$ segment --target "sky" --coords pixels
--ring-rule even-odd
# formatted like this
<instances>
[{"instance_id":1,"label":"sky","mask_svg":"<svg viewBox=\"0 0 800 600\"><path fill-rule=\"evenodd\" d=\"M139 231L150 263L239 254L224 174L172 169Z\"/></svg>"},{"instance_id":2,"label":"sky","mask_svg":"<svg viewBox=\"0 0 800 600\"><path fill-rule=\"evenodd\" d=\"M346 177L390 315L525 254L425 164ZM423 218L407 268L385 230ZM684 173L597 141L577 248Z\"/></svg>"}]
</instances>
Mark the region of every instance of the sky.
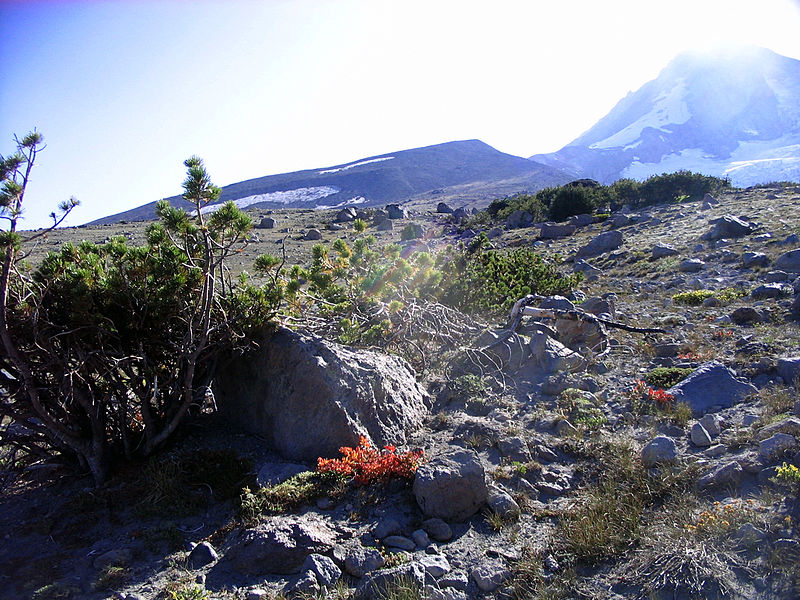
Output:
<instances>
[{"instance_id":1,"label":"sky","mask_svg":"<svg viewBox=\"0 0 800 600\"><path fill-rule=\"evenodd\" d=\"M0 0L0 155L14 152L13 137L37 128L48 144L39 156L25 196L24 229L46 226L57 204L73 195L82 202L64 224L76 225L180 193L186 157L201 155L217 186L277 173L339 165L366 157L455 140L479 139L503 152L521 156L556 151L587 130L627 94L652 79L680 52L737 43L761 46L800 60L800 0L561 0L401 0L128 0L108 1Z\"/></svg>"}]
</instances>

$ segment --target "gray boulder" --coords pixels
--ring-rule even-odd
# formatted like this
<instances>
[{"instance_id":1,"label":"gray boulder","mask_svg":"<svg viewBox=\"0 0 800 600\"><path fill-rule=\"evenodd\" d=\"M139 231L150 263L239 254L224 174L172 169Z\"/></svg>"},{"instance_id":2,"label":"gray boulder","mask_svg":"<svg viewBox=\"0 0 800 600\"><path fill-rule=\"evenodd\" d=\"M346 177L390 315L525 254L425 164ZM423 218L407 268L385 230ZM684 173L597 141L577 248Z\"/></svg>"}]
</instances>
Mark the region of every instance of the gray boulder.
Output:
<instances>
[{"instance_id":1,"label":"gray boulder","mask_svg":"<svg viewBox=\"0 0 800 600\"><path fill-rule=\"evenodd\" d=\"M199 543L192 549L187 558L187 566L191 569L198 569L215 561L218 560L219 557L216 551L210 543L206 541L203 541Z\"/></svg>"},{"instance_id":2,"label":"gray boulder","mask_svg":"<svg viewBox=\"0 0 800 600\"><path fill-rule=\"evenodd\" d=\"M759 442L759 456L765 463L770 464L781 459L786 452L797 448L797 439L792 435L784 433L776 433L770 437Z\"/></svg>"},{"instance_id":3,"label":"gray boulder","mask_svg":"<svg viewBox=\"0 0 800 600\"><path fill-rule=\"evenodd\" d=\"M691 428L690 433L690 438L693 445L700 447L708 447L712 445L711 437L708 431L699 423L695 423Z\"/></svg>"},{"instance_id":4,"label":"gray boulder","mask_svg":"<svg viewBox=\"0 0 800 600\"><path fill-rule=\"evenodd\" d=\"M347 573L354 577L360 578L372 571L380 568L385 564L385 560L379 551L374 548L366 548L360 545L356 545L346 549L344 556L344 568Z\"/></svg>"},{"instance_id":5,"label":"gray boulder","mask_svg":"<svg viewBox=\"0 0 800 600\"><path fill-rule=\"evenodd\" d=\"M449 214L453 212L453 209L450 207L444 202L438 202L436 212L438 213L445 214Z\"/></svg>"},{"instance_id":6,"label":"gray boulder","mask_svg":"<svg viewBox=\"0 0 800 600\"><path fill-rule=\"evenodd\" d=\"M651 255L653 259L659 259L665 257L673 256L678 254L678 250L671 246L667 244L663 243L658 243L651 249Z\"/></svg>"},{"instance_id":7,"label":"gray boulder","mask_svg":"<svg viewBox=\"0 0 800 600\"><path fill-rule=\"evenodd\" d=\"M555 239L572 236L577 228L574 225L566 224L543 223L541 227L539 235L539 239Z\"/></svg>"},{"instance_id":8,"label":"gray boulder","mask_svg":"<svg viewBox=\"0 0 800 600\"><path fill-rule=\"evenodd\" d=\"M603 273L601 269L592 265L584 259L578 259L574 261L573 268L573 272L582 272L589 279L596 278Z\"/></svg>"},{"instance_id":9,"label":"gray boulder","mask_svg":"<svg viewBox=\"0 0 800 600\"><path fill-rule=\"evenodd\" d=\"M454 522L465 521L477 512L486 502L488 495L483 466L477 454L470 450L458 450L436 457L419 467L414 480L413 491L418 504L426 516L439 518L445 521Z\"/></svg>"},{"instance_id":10,"label":"gray boulder","mask_svg":"<svg viewBox=\"0 0 800 600\"><path fill-rule=\"evenodd\" d=\"M341 570L331 558L320 554L311 554L306 557L300 571L310 571L314 573L318 582L327 587L332 587L340 579L342 574Z\"/></svg>"},{"instance_id":11,"label":"gray boulder","mask_svg":"<svg viewBox=\"0 0 800 600\"><path fill-rule=\"evenodd\" d=\"M392 220L387 217L383 217L380 221L377 221L376 228L379 231L388 231L393 230L394 226Z\"/></svg>"},{"instance_id":12,"label":"gray boulder","mask_svg":"<svg viewBox=\"0 0 800 600\"><path fill-rule=\"evenodd\" d=\"M589 214L580 214L578 215L573 215L568 221L568 225L578 228L588 226L594 222L594 217Z\"/></svg>"},{"instance_id":13,"label":"gray boulder","mask_svg":"<svg viewBox=\"0 0 800 600\"><path fill-rule=\"evenodd\" d=\"M348 222L354 221L356 217L356 210L351 207L340 209L340 211L337 214L335 220L337 223Z\"/></svg>"},{"instance_id":14,"label":"gray boulder","mask_svg":"<svg viewBox=\"0 0 800 600\"><path fill-rule=\"evenodd\" d=\"M295 516L275 516L253 528L241 531L234 539L225 555L225 559L237 571L246 575L287 574L299 573L307 557L312 554L323 554L331 550L336 541L336 534L323 522Z\"/></svg>"},{"instance_id":15,"label":"gray boulder","mask_svg":"<svg viewBox=\"0 0 800 600\"><path fill-rule=\"evenodd\" d=\"M261 219L257 228L262 229L273 229L276 223L275 219L271 217L265 217Z\"/></svg>"},{"instance_id":16,"label":"gray boulder","mask_svg":"<svg viewBox=\"0 0 800 600\"><path fill-rule=\"evenodd\" d=\"M688 273L692 273L701 271L705 266L705 262L699 259L691 258L683 260L679 263L678 267L679 271Z\"/></svg>"},{"instance_id":17,"label":"gray boulder","mask_svg":"<svg viewBox=\"0 0 800 600\"><path fill-rule=\"evenodd\" d=\"M759 252L754 252L750 251L742 254L742 265L744 268L763 267L769 264L769 259L766 254Z\"/></svg>"},{"instance_id":18,"label":"gray boulder","mask_svg":"<svg viewBox=\"0 0 800 600\"><path fill-rule=\"evenodd\" d=\"M671 388L667 392L675 397L675 402L685 402L691 407L693 415L699 417L714 407L728 408L748 396L757 392L755 386L737 378L734 372L719 362L713 361L702 365L686 378Z\"/></svg>"},{"instance_id":19,"label":"gray boulder","mask_svg":"<svg viewBox=\"0 0 800 600\"><path fill-rule=\"evenodd\" d=\"M759 322L763 320L762 314L753 307L746 306L735 309L731 314L729 319L736 324L741 325L755 322Z\"/></svg>"},{"instance_id":20,"label":"gray boulder","mask_svg":"<svg viewBox=\"0 0 800 600\"><path fill-rule=\"evenodd\" d=\"M672 464L677 461L677 448L675 442L672 438L665 436L657 436L645 445L642 451L641 456L644 467L648 469L659 465Z\"/></svg>"},{"instance_id":21,"label":"gray boulder","mask_svg":"<svg viewBox=\"0 0 800 600\"><path fill-rule=\"evenodd\" d=\"M754 224L744 221L734 216L726 215L708 222L713 225L710 230L701 236L701 239L708 241L713 241L725 238L733 238L745 236L753 232L756 227Z\"/></svg>"},{"instance_id":22,"label":"gray boulder","mask_svg":"<svg viewBox=\"0 0 800 600\"><path fill-rule=\"evenodd\" d=\"M408 216L406 211L398 204L388 204L385 208L389 219L404 219Z\"/></svg>"},{"instance_id":23,"label":"gray boulder","mask_svg":"<svg viewBox=\"0 0 800 600\"><path fill-rule=\"evenodd\" d=\"M505 223L507 228L513 229L530 226L533 222L533 216L529 212L521 210L515 210L507 217Z\"/></svg>"},{"instance_id":24,"label":"gray boulder","mask_svg":"<svg viewBox=\"0 0 800 600\"><path fill-rule=\"evenodd\" d=\"M440 518L435 517L426 520L422 523L422 527L429 536L436 541L446 543L452 539L453 533L451 528L445 521Z\"/></svg>"},{"instance_id":25,"label":"gray boulder","mask_svg":"<svg viewBox=\"0 0 800 600\"><path fill-rule=\"evenodd\" d=\"M738 488L741 482L743 474L743 468L737 461L732 461L716 467L698 480L698 487L701 489L710 489L726 487L727 488Z\"/></svg>"},{"instance_id":26,"label":"gray boulder","mask_svg":"<svg viewBox=\"0 0 800 600\"><path fill-rule=\"evenodd\" d=\"M582 247L577 251L576 258L580 258L596 256L619 248L623 242L623 236L621 232L616 230L602 233L590 241L587 245Z\"/></svg>"},{"instance_id":27,"label":"gray boulder","mask_svg":"<svg viewBox=\"0 0 800 600\"><path fill-rule=\"evenodd\" d=\"M551 337L543 331L537 331L531 336L530 347L533 367L543 373L551 373L576 370L584 366L584 358L578 353Z\"/></svg>"},{"instance_id":28,"label":"gray boulder","mask_svg":"<svg viewBox=\"0 0 800 600\"><path fill-rule=\"evenodd\" d=\"M758 286L751 291L751 297L756 300L773 299L788 295L791 293L791 288L785 284L779 283L769 283Z\"/></svg>"},{"instance_id":29,"label":"gray boulder","mask_svg":"<svg viewBox=\"0 0 800 600\"><path fill-rule=\"evenodd\" d=\"M307 231L304 238L307 241L317 241L322 239L322 233L317 228L312 228Z\"/></svg>"},{"instance_id":30,"label":"gray boulder","mask_svg":"<svg viewBox=\"0 0 800 600\"><path fill-rule=\"evenodd\" d=\"M774 264L776 269L791 273L800 273L800 248L798 248L787 252L778 257Z\"/></svg>"},{"instance_id":31,"label":"gray boulder","mask_svg":"<svg viewBox=\"0 0 800 600\"><path fill-rule=\"evenodd\" d=\"M259 340L259 349L234 358L218 370L215 385L220 413L232 422L263 437L268 445L290 460L314 461L319 457L339 457L339 447L357 445L361 435L365 436L377 446L405 444L407 433L420 427L429 407L429 397L416 380L413 372L404 360L394 356L350 348L312 336L281 328Z\"/></svg>"},{"instance_id":32,"label":"gray boulder","mask_svg":"<svg viewBox=\"0 0 800 600\"><path fill-rule=\"evenodd\" d=\"M511 495L496 486L492 485L488 490L487 502L488 508L505 519L515 519L519 517L521 513L521 509L517 502L513 499Z\"/></svg>"},{"instance_id":33,"label":"gray boulder","mask_svg":"<svg viewBox=\"0 0 800 600\"><path fill-rule=\"evenodd\" d=\"M459 222L467 218L471 214L464 207L460 207L455 209L452 214L455 221Z\"/></svg>"}]
</instances>

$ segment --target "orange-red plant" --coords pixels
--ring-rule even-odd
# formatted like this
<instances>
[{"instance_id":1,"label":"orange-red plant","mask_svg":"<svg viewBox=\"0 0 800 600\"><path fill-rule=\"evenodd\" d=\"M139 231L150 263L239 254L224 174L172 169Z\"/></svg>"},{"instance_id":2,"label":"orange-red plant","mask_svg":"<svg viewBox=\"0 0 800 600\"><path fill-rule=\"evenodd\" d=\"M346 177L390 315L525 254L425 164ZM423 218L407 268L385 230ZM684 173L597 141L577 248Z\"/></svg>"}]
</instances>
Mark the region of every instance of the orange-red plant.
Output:
<instances>
[{"instance_id":1,"label":"orange-red plant","mask_svg":"<svg viewBox=\"0 0 800 600\"><path fill-rule=\"evenodd\" d=\"M662 389L655 389L650 388L647 393L649 398L654 401L658 404L663 406L673 401L675 396L666 392Z\"/></svg>"},{"instance_id":2,"label":"orange-red plant","mask_svg":"<svg viewBox=\"0 0 800 600\"><path fill-rule=\"evenodd\" d=\"M361 435L359 442L359 446L354 448L344 447L338 449L342 455L342 459L332 459L318 458L317 471L321 473L331 472L353 477L359 484L366 484L397 477L409 479L413 477L423 456L423 450L415 450L397 454L396 447L389 445L380 450L373 448L367 439Z\"/></svg>"}]
</instances>

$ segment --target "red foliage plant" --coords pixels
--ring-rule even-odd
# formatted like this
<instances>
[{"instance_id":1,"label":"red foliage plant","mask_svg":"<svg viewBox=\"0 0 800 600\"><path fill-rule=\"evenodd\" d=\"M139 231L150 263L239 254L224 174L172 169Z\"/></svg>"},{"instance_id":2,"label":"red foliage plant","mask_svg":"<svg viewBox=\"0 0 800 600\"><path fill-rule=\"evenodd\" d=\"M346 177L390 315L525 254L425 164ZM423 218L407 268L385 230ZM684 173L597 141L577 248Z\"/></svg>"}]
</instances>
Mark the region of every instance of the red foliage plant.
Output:
<instances>
[{"instance_id":1,"label":"red foliage plant","mask_svg":"<svg viewBox=\"0 0 800 600\"><path fill-rule=\"evenodd\" d=\"M355 481L361 484L366 484L398 477L412 479L423 456L423 450L415 450L399 453L393 445L385 446L382 451L372 447L370 442L362 435L356 448L342 447L339 450L342 455L342 459L332 459L318 458L317 471L321 473L331 472L354 477Z\"/></svg>"}]
</instances>

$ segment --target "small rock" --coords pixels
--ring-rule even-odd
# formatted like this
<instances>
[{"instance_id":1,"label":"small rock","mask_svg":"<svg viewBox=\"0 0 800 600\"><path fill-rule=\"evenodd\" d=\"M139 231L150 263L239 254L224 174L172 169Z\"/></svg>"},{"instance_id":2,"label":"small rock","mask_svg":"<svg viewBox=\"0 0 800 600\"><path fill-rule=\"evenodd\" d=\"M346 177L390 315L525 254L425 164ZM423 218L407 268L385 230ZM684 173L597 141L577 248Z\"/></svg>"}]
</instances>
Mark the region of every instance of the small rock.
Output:
<instances>
[{"instance_id":1,"label":"small rock","mask_svg":"<svg viewBox=\"0 0 800 600\"><path fill-rule=\"evenodd\" d=\"M433 540L440 542L445 543L451 540L453 535L452 529L450 527L445 521L439 518L431 518L422 523L423 528Z\"/></svg>"},{"instance_id":2,"label":"small rock","mask_svg":"<svg viewBox=\"0 0 800 600\"><path fill-rule=\"evenodd\" d=\"M415 542L410 539L403 536L396 535L392 535L383 539L383 544L387 547L413 552L416 548Z\"/></svg>"},{"instance_id":3,"label":"small rock","mask_svg":"<svg viewBox=\"0 0 800 600\"><path fill-rule=\"evenodd\" d=\"M771 299L779 298L785 295L789 295L791 290L785 284L777 283L770 283L758 286L751 291L751 297L756 300Z\"/></svg>"},{"instance_id":4,"label":"small rock","mask_svg":"<svg viewBox=\"0 0 800 600\"><path fill-rule=\"evenodd\" d=\"M575 258L581 258L595 256L617 249L623 244L623 234L619 231L615 230L605 232L594 238L589 243L578 250Z\"/></svg>"},{"instance_id":5,"label":"small rock","mask_svg":"<svg viewBox=\"0 0 800 600\"><path fill-rule=\"evenodd\" d=\"M378 550L373 548L366 548L359 545L348 548L345 553L344 566L344 570L353 577L362 578L368 573L380 568L385 564L385 560Z\"/></svg>"},{"instance_id":6,"label":"small rock","mask_svg":"<svg viewBox=\"0 0 800 600\"><path fill-rule=\"evenodd\" d=\"M305 241L316 241L322 239L322 234L318 229L312 228L314 229L309 229L304 237Z\"/></svg>"},{"instance_id":7,"label":"small rock","mask_svg":"<svg viewBox=\"0 0 800 600\"><path fill-rule=\"evenodd\" d=\"M759 449L758 453L760 458L766 463L770 463L781 459L786 452L797 446L797 441L795 437L791 435L783 433L779 433L759 442Z\"/></svg>"},{"instance_id":8,"label":"small rock","mask_svg":"<svg viewBox=\"0 0 800 600\"><path fill-rule=\"evenodd\" d=\"M473 450L458 450L440 455L419 467L414 478L413 491L417 502L425 515L452 521L463 521L475 514L486 501L488 492L486 487L484 469L479 457Z\"/></svg>"},{"instance_id":9,"label":"small rock","mask_svg":"<svg viewBox=\"0 0 800 600\"><path fill-rule=\"evenodd\" d=\"M715 415L710 413L703 416L699 421L699 422L704 428L712 438L713 438L719 435L721 431L720 427L719 418Z\"/></svg>"},{"instance_id":10,"label":"small rock","mask_svg":"<svg viewBox=\"0 0 800 600\"><path fill-rule=\"evenodd\" d=\"M712 442L710 435L700 423L696 423L691 427L690 434L690 439L695 446L702 447L706 447L711 446Z\"/></svg>"},{"instance_id":11,"label":"small rock","mask_svg":"<svg viewBox=\"0 0 800 600\"><path fill-rule=\"evenodd\" d=\"M784 271L776 270L774 271L770 271L765 274L764 278L767 283L780 283L788 281L788 274Z\"/></svg>"},{"instance_id":12,"label":"small rock","mask_svg":"<svg viewBox=\"0 0 800 600\"><path fill-rule=\"evenodd\" d=\"M647 469L663 464L671 464L677 462L677 448L673 439L665 436L657 436L650 441L642 450L642 458L643 464Z\"/></svg>"},{"instance_id":13,"label":"small rock","mask_svg":"<svg viewBox=\"0 0 800 600\"><path fill-rule=\"evenodd\" d=\"M321 587L314 573L310 571L306 571L295 579L289 581L283 588L283 593L287 598L298 597L304 598L317 596L321 591Z\"/></svg>"},{"instance_id":14,"label":"small rock","mask_svg":"<svg viewBox=\"0 0 800 600\"><path fill-rule=\"evenodd\" d=\"M763 267L769 264L769 259L766 254L759 252L751 252L753 251L743 253L742 258L742 264L744 268Z\"/></svg>"},{"instance_id":15,"label":"small rock","mask_svg":"<svg viewBox=\"0 0 800 600\"><path fill-rule=\"evenodd\" d=\"M678 266L679 271L683 272L692 273L701 271L705 266L705 262L699 259L689 258L691 259L686 259L680 262Z\"/></svg>"},{"instance_id":16,"label":"small rock","mask_svg":"<svg viewBox=\"0 0 800 600\"><path fill-rule=\"evenodd\" d=\"M378 540L382 540L388 536L400 534L402 530L400 523L395 519L390 517L382 520L378 523L372 531L372 535Z\"/></svg>"},{"instance_id":17,"label":"small rock","mask_svg":"<svg viewBox=\"0 0 800 600\"><path fill-rule=\"evenodd\" d=\"M356 589L353 595L353 600L374 600L378 598L386 597L387 589L401 580L406 584L421 592L425 586L425 570L418 562L411 562L392 568L379 570L368 574L363 579Z\"/></svg>"},{"instance_id":18,"label":"small rock","mask_svg":"<svg viewBox=\"0 0 800 600\"><path fill-rule=\"evenodd\" d=\"M498 441L498 448L502 455L513 461L523 462L524 463L531 460L531 455L526 441L522 437L516 436L508 438L503 438Z\"/></svg>"},{"instance_id":19,"label":"small rock","mask_svg":"<svg viewBox=\"0 0 800 600\"><path fill-rule=\"evenodd\" d=\"M505 519L515 519L519 517L521 513L520 507L514 499L509 494L495 486L489 486L487 505L493 511Z\"/></svg>"},{"instance_id":20,"label":"small rock","mask_svg":"<svg viewBox=\"0 0 800 600\"><path fill-rule=\"evenodd\" d=\"M777 370L778 374L784 381L788 385L794 385L800 382L800 356L792 356L794 357L779 358L777 364Z\"/></svg>"},{"instance_id":21,"label":"small rock","mask_svg":"<svg viewBox=\"0 0 800 600\"><path fill-rule=\"evenodd\" d=\"M732 312L730 316L731 321L738 325L744 325L750 323L762 322L763 318L760 312L753 308L748 306L743 307L739 307Z\"/></svg>"},{"instance_id":22,"label":"small rock","mask_svg":"<svg viewBox=\"0 0 800 600\"><path fill-rule=\"evenodd\" d=\"M219 557L216 551L210 543L206 541L202 541L195 546L189 554L187 558L187 565L192 569L198 569L215 561L218 560Z\"/></svg>"},{"instance_id":23,"label":"small rock","mask_svg":"<svg viewBox=\"0 0 800 600\"><path fill-rule=\"evenodd\" d=\"M708 241L713 241L725 238L732 238L744 236L750 234L756 228L754 224L742 220L734 216L726 215L710 221L713 226L708 232L701 236L701 239Z\"/></svg>"},{"instance_id":24,"label":"small rock","mask_svg":"<svg viewBox=\"0 0 800 600\"><path fill-rule=\"evenodd\" d=\"M777 258L774 265L776 269L782 270L791 273L800 273L800 247L783 254Z\"/></svg>"},{"instance_id":25,"label":"small rock","mask_svg":"<svg viewBox=\"0 0 800 600\"><path fill-rule=\"evenodd\" d=\"M301 568L302 571L310 571L314 573L318 582L325 587L332 587L342 577L342 571L331 558L318 554L312 554L307 556Z\"/></svg>"},{"instance_id":26,"label":"small rock","mask_svg":"<svg viewBox=\"0 0 800 600\"><path fill-rule=\"evenodd\" d=\"M451 588L462 591L466 590L469 584L469 579L466 573L462 571L451 571L443 576L437 581L441 588Z\"/></svg>"},{"instance_id":27,"label":"small rock","mask_svg":"<svg viewBox=\"0 0 800 600\"><path fill-rule=\"evenodd\" d=\"M480 590L486 593L494 592L506 580L511 576L511 572L500 564L484 564L472 570L471 576Z\"/></svg>"},{"instance_id":28,"label":"small rock","mask_svg":"<svg viewBox=\"0 0 800 600\"><path fill-rule=\"evenodd\" d=\"M760 545L767 539L767 533L758 528L752 523L745 523L739 527L733 536L740 546L750 548Z\"/></svg>"},{"instance_id":29,"label":"small rock","mask_svg":"<svg viewBox=\"0 0 800 600\"><path fill-rule=\"evenodd\" d=\"M711 458L715 458L724 454L727 452L727 448L722 444L716 444L704 450L704 456Z\"/></svg>"},{"instance_id":30,"label":"small rock","mask_svg":"<svg viewBox=\"0 0 800 600\"><path fill-rule=\"evenodd\" d=\"M427 533L423 529L419 529L412 532L412 539L418 548L426 548L431 544L430 539Z\"/></svg>"},{"instance_id":31,"label":"small rock","mask_svg":"<svg viewBox=\"0 0 800 600\"><path fill-rule=\"evenodd\" d=\"M653 259L657 259L665 257L673 256L678 254L678 251L673 247L667 244L663 243L658 243L651 249L651 255Z\"/></svg>"},{"instance_id":32,"label":"small rock","mask_svg":"<svg viewBox=\"0 0 800 600\"><path fill-rule=\"evenodd\" d=\"M716 468L698 480L698 487L702 489L708 489L724 487L732 487L737 488L741 483L743 472L741 465L737 461L732 461Z\"/></svg>"},{"instance_id":33,"label":"small rock","mask_svg":"<svg viewBox=\"0 0 800 600\"><path fill-rule=\"evenodd\" d=\"M437 579L451 571L451 566L446 557L442 555L426 555L417 561L425 570L428 574Z\"/></svg>"}]
</instances>

